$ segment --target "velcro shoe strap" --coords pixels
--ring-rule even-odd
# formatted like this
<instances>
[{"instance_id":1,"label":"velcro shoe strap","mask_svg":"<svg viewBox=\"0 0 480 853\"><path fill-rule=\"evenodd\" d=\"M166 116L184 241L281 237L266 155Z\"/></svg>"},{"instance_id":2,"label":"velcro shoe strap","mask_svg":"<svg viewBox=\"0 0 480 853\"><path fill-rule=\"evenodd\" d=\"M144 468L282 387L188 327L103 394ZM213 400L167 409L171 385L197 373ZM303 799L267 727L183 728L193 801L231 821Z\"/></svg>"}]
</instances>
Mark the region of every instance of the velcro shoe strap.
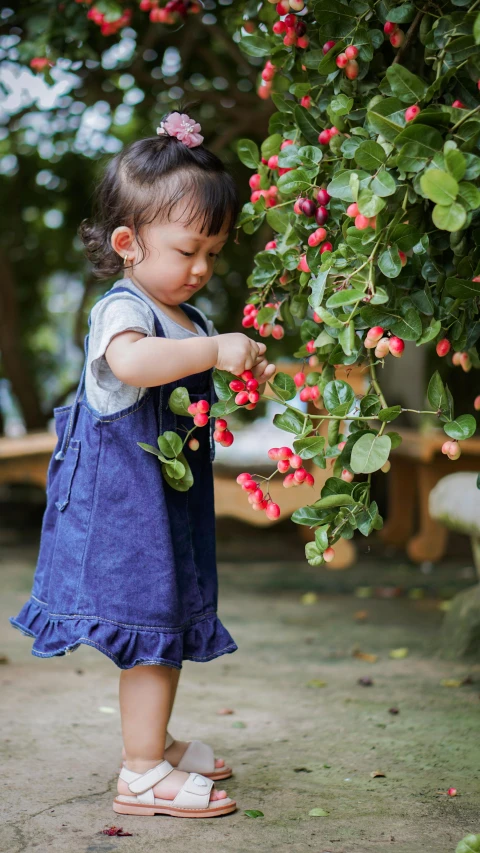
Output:
<instances>
[{"instance_id":1,"label":"velcro shoe strap","mask_svg":"<svg viewBox=\"0 0 480 853\"><path fill-rule=\"evenodd\" d=\"M143 793L159 782L173 771L173 767L168 761L164 760L155 767L140 775L136 778L128 783L128 786L132 793L139 794Z\"/></svg>"},{"instance_id":2,"label":"velcro shoe strap","mask_svg":"<svg viewBox=\"0 0 480 853\"><path fill-rule=\"evenodd\" d=\"M136 798L137 802L147 805L154 805L155 799L153 788L149 788L145 793L138 794Z\"/></svg>"},{"instance_id":3,"label":"velcro shoe strap","mask_svg":"<svg viewBox=\"0 0 480 853\"><path fill-rule=\"evenodd\" d=\"M180 790L173 802L174 806L191 809L207 809L209 804L210 794L214 781L198 774L190 773L188 778Z\"/></svg>"}]
</instances>

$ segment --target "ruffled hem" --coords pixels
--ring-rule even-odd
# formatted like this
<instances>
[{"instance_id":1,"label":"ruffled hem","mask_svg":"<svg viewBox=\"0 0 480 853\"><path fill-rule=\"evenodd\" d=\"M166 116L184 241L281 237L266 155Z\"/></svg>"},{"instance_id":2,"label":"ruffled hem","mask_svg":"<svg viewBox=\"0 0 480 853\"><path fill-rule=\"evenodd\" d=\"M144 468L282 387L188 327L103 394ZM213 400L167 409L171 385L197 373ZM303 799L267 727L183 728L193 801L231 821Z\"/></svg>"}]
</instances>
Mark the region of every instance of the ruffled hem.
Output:
<instances>
[{"instance_id":1,"label":"ruffled hem","mask_svg":"<svg viewBox=\"0 0 480 853\"><path fill-rule=\"evenodd\" d=\"M108 622L96 617L53 617L35 601L30 599L15 618L10 618L10 623L24 634L35 639L32 649L32 654L39 657L52 657L72 653L82 644L92 646L107 656L121 669L129 669L137 665L149 665L162 664L181 669L183 660L205 662L237 650L237 646L228 632L215 614L208 614L182 629L170 633L154 629L142 630L112 622Z\"/></svg>"}]
</instances>

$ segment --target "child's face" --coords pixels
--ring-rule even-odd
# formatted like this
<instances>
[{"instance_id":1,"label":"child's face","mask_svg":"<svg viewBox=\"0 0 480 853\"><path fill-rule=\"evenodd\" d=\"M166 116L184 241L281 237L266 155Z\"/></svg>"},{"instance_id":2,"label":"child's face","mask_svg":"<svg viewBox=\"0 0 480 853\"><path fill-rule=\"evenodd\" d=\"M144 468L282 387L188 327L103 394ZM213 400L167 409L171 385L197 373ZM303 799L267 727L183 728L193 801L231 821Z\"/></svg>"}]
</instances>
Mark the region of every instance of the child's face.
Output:
<instances>
[{"instance_id":1,"label":"child's face","mask_svg":"<svg viewBox=\"0 0 480 853\"><path fill-rule=\"evenodd\" d=\"M171 222L153 223L142 228L141 235L146 251L142 261L142 251L133 236L131 229L123 227L116 230L112 236L112 246L123 256L129 254L125 267L125 275L140 285L147 292L165 304L174 306L186 301L206 284L212 276L215 260L230 235L226 228L218 234L208 237L200 232L200 222L186 225L180 220ZM130 233L129 239L125 239L125 231ZM115 232L124 232L118 235L114 241ZM132 259L135 265L131 267Z\"/></svg>"}]
</instances>

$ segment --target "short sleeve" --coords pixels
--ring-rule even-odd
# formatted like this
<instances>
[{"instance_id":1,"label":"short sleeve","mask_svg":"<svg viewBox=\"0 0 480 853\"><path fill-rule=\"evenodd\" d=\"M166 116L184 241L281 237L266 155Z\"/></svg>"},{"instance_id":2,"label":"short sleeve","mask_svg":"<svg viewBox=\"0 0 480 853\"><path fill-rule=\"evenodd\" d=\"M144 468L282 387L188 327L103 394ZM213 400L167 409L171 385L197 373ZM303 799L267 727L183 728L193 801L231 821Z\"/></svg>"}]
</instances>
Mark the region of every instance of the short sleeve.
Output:
<instances>
[{"instance_id":1,"label":"short sleeve","mask_svg":"<svg viewBox=\"0 0 480 853\"><path fill-rule=\"evenodd\" d=\"M118 294L101 300L92 310L89 343L89 354L88 359L91 373L97 385L102 389L108 391L118 390L123 384L112 371L105 357L105 353L111 341L116 335L126 331L133 331L141 333L147 336L155 336L155 325L152 312L148 306L136 297L129 294Z\"/></svg>"}]
</instances>

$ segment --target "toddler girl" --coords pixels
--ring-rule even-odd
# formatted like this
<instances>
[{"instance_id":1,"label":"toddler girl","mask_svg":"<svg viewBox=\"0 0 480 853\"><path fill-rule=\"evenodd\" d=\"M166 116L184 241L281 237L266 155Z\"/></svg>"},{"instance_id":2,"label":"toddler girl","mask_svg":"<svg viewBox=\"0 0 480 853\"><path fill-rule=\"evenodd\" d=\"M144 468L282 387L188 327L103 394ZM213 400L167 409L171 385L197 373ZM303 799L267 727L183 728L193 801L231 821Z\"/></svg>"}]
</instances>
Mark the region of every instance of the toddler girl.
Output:
<instances>
[{"instance_id":1,"label":"toddler girl","mask_svg":"<svg viewBox=\"0 0 480 853\"><path fill-rule=\"evenodd\" d=\"M120 814L212 817L234 811L237 804L213 784L233 773L206 743L173 740L167 729L183 660L207 661L238 648L217 616L217 583L212 462L214 455L212 424L195 430L199 448L183 447L195 481L174 488L163 474L159 459L139 446L138 441L156 447L158 436L170 429L182 437L193 427L191 417L171 412L167 402L177 386L187 387L191 401L217 401L212 380L213 367L238 375L249 368L261 384L275 373L264 357L265 346L240 333L219 335L204 314L187 301L211 279L214 261L236 224L240 205L234 181L218 158L202 146L201 126L184 114L169 113L153 137L135 141L110 161L97 191L97 221L81 223L80 233L97 276L105 278L124 273L94 307L89 318L90 332L85 341L85 363L74 403L54 410L58 442L48 469L47 498L39 555L31 598L11 624L35 639L31 652L40 657L68 654L84 643L107 655L121 670L119 688L124 757L113 807Z\"/></svg>"}]
</instances>

